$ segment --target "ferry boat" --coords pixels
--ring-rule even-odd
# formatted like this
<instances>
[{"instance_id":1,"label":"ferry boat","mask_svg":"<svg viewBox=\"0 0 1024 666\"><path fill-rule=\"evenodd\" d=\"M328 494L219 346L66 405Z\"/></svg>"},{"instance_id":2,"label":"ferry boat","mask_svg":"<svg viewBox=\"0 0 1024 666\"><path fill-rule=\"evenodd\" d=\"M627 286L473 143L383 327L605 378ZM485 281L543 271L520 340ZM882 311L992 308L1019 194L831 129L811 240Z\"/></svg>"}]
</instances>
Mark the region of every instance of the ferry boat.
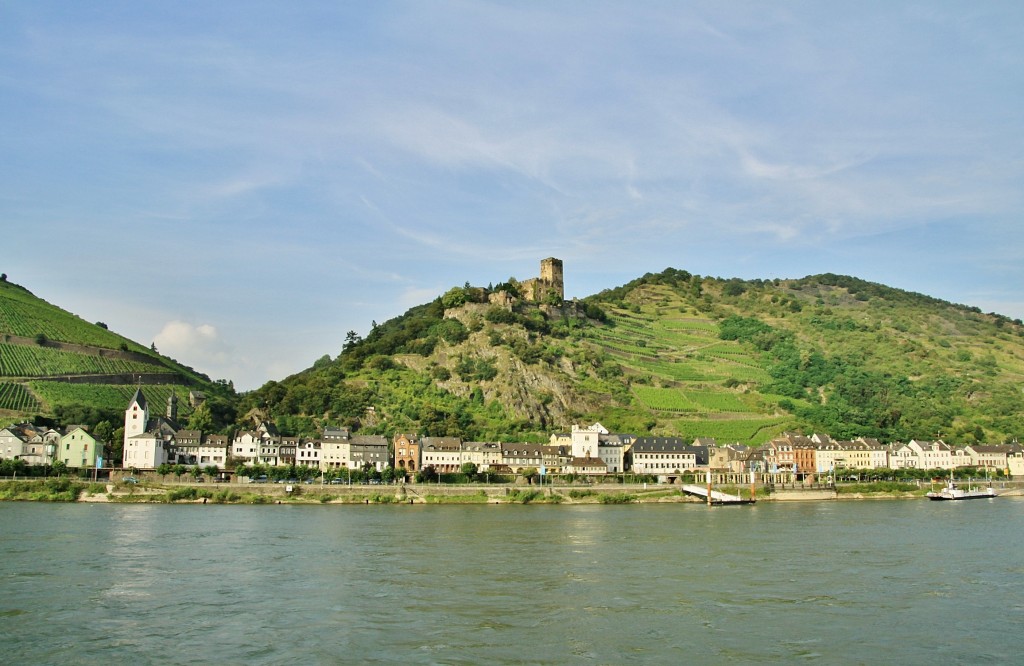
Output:
<instances>
[{"instance_id":1,"label":"ferry boat","mask_svg":"<svg viewBox=\"0 0 1024 666\"><path fill-rule=\"evenodd\" d=\"M946 487L938 491L927 492L926 496L931 500L939 501L946 500L962 500L992 498L997 496L995 490L990 486L983 489L969 489L965 490L958 487L951 478Z\"/></svg>"}]
</instances>

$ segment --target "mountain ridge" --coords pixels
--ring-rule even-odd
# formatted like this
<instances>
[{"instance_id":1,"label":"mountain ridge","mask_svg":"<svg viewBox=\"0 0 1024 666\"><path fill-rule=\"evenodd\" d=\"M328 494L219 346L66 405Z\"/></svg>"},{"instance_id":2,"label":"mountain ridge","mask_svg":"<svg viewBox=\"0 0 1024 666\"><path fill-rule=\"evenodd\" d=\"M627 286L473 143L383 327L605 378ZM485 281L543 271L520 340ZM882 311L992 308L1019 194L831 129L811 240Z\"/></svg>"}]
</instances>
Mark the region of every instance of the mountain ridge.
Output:
<instances>
[{"instance_id":1,"label":"mountain ridge","mask_svg":"<svg viewBox=\"0 0 1024 666\"><path fill-rule=\"evenodd\" d=\"M190 388L214 395L214 413L196 424L224 433L252 425L252 419L273 419L283 434L314 435L326 424L345 425L373 434L404 432L490 441L545 441L552 431L596 420L620 432L699 437L758 444L785 430L819 431L840 438L864 436L893 440L942 436L969 443L1017 438L1024 429L1020 386L1024 377L1024 328L1019 320L852 277L827 273L795 279L749 280L698 276L670 267L579 300L520 298L520 283L513 279L485 287L461 286L376 326L363 338L350 331L338 356L324 355L308 369L237 396L227 381L219 382L35 297L25 288L0 280L0 408L7 417L38 415L67 420L75 416L116 418L133 386L114 380L162 371L178 379L165 390L186 397ZM81 375L86 389L73 389L71 375ZM153 389L155 403L167 397ZM111 377L107 390L96 382Z\"/></svg>"},{"instance_id":2,"label":"mountain ridge","mask_svg":"<svg viewBox=\"0 0 1024 666\"><path fill-rule=\"evenodd\" d=\"M338 358L323 357L313 367L247 394L242 401L264 406L268 416L284 415L299 430L318 421L338 421L380 432L416 430L424 434L498 440L524 434L542 440L550 430L593 419L625 432L705 436L756 444L785 429L822 430L834 435L909 439L946 433L971 441L1016 437L1024 427L1016 407L1021 399L1016 383L1024 377L1024 331L1019 320L858 279L829 273L788 280L747 280L704 277L671 268L560 306L491 298L511 286L453 288L438 298L374 328L364 341L351 332Z\"/></svg>"}]
</instances>

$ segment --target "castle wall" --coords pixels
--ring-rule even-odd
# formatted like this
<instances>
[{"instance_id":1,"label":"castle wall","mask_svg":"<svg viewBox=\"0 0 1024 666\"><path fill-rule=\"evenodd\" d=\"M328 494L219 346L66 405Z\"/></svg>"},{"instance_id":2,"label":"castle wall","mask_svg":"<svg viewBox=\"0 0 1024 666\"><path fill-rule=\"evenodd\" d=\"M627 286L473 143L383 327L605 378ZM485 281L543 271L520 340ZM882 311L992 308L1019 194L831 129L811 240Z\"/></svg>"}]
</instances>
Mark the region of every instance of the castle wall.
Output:
<instances>
[{"instance_id":1,"label":"castle wall","mask_svg":"<svg viewBox=\"0 0 1024 666\"><path fill-rule=\"evenodd\" d=\"M525 301L540 302L544 300L548 293L555 292L560 300L564 300L563 261L554 257L543 259L540 266L540 276L523 281L520 285Z\"/></svg>"}]
</instances>

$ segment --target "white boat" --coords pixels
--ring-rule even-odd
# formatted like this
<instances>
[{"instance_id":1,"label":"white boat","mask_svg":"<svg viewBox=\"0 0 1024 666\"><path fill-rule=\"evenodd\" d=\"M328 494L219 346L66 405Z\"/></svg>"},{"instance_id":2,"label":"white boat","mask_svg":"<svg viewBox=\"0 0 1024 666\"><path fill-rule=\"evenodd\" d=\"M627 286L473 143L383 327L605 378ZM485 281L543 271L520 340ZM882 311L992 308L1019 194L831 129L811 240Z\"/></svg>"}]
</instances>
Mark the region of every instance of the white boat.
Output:
<instances>
[{"instance_id":1,"label":"white boat","mask_svg":"<svg viewBox=\"0 0 1024 666\"><path fill-rule=\"evenodd\" d=\"M928 492L926 495L929 499L938 501L945 500L961 500L976 499L993 498L998 495L990 485L983 489L969 489L965 490L958 487L954 481L950 479L947 486L938 491Z\"/></svg>"}]
</instances>

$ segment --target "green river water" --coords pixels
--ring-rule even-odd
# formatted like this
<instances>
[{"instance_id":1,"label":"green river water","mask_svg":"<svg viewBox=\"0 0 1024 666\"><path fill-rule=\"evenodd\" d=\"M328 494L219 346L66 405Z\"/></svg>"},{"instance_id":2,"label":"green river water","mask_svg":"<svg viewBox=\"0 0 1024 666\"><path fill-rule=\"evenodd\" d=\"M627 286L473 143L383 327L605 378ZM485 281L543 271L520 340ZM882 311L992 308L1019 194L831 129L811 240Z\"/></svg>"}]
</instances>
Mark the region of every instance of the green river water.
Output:
<instances>
[{"instance_id":1,"label":"green river water","mask_svg":"<svg viewBox=\"0 0 1024 666\"><path fill-rule=\"evenodd\" d=\"M0 503L0 662L7 664L307 664L387 663L422 664L707 664L800 662L830 664L1024 664L1024 498L966 502L895 500L772 504L709 508L696 504L586 506L253 506Z\"/></svg>"}]
</instances>

